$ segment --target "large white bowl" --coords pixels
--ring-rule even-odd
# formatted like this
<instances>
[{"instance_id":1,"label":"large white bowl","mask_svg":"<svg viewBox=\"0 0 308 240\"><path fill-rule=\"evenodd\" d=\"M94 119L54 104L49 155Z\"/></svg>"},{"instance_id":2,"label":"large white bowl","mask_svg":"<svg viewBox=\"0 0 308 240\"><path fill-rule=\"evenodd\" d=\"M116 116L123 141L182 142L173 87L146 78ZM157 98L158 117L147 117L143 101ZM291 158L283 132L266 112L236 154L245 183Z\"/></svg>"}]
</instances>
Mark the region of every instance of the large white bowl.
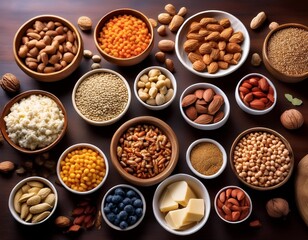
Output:
<instances>
[{"instance_id":1,"label":"large white bowl","mask_svg":"<svg viewBox=\"0 0 308 240\"><path fill-rule=\"evenodd\" d=\"M181 173L177 174L171 176L167 178L158 185L155 191L152 203L153 211L155 217L159 224L167 231L173 234L185 236L186 235L190 235L200 230L204 226L208 219L210 214L211 208L211 203L210 196L206 188L201 181L190 175ZM174 182L180 181L182 180L186 181L198 198L204 199L205 209L205 213L202 219L194 225L189 228L181 230L176 230L169 227L165 220L164 214L160 211L159 206L159 202L162 194L165 189L169 185Z\"/></svg>"},{"instance_id":2,"label":"large white bowl","mask_svg":"<svg viewBox=\"0 0 308 240\"><path fill-rule=\"evenodd\" d=\"M193 73L202 77L211 78L216 78L225 76L235 71L240 68L247 58L249 53L250 47L250 39L249 34L246 28L242 22L237 18L229 13L223 11L215 10L206 10L208 11L203 11L195 14L187 19L182 25L178 31L175 40L175 48L176 54L178 58L185 68ZM213 17L219 20L225 18L229 19L234 30L234 32L238 31L242 32L244 36L244 40L241 45L242 51L242 56L238 64L229 66L229 68L225 70L220 70L214 74L210 74L207 72L198 72L192 68L192 64L188 58L187 53L183 50L183 45L186 40L186 35L187 35L190 24L195 21L199 21L204 17Z\"/></svg>"}]
</instances>

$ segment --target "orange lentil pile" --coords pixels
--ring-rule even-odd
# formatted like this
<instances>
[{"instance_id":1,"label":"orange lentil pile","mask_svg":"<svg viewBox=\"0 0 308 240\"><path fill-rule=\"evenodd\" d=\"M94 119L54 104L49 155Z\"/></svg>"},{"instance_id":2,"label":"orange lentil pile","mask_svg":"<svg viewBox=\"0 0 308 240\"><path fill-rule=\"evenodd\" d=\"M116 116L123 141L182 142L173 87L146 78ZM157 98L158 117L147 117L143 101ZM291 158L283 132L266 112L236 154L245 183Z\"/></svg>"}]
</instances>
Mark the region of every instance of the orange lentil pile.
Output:
<instances>
[{"instance_id":1,"label":"orange lentil pile","mask_svg":"<svg viewBox=\"0 0 308 240\"><path fill-rule=\"evenodd\" d=\"M114 17L107 22L102 29L99 35L98 41L102 50L108 54L115 57L120 58L130 58L138 55L144 51L148 46L150 42L151 38L151 34L145 22L138 18L134 16L130 15L120 15Z\"/></svg>"},{"instance_id":2,"label":"orange lentil pile","mask_svg":"<svg viewBox=\"0 0 308 240\"><path fill-rule=\"evenodd\" d=\"M81 192L88 191L96 187L103 179L106 173L106 167L104 158L100 154L94 150L85 147L74 150L72 152L68 153L66 157L61 161L60 166L60 176L64 183L70 188L77 191Z\"/></svg>"}]
</instances>

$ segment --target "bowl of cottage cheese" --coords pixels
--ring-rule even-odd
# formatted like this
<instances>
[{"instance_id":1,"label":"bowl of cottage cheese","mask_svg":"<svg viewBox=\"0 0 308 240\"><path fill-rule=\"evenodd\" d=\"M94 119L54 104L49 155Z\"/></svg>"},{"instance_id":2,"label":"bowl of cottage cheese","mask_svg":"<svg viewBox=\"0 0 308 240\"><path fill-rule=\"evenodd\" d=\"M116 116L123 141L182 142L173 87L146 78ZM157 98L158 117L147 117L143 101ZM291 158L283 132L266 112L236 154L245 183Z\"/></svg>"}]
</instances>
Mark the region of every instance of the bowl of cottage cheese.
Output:
<instances>
[{"instance_id":1,"label":"bowl of cottage cheese","mask_svg":"<svg viewBox=\"0 0 308 240\"><path fill-rule=\"evenodd\" d=\"M14 97L5 105L1 115L0 124L1 131L4 138L12 147L24 153L35 154L45 152L49 150L57 144L61 140L65 133L67 128L67 116L65 108L59 99L51 93L40 90L31 90L22 93Z\"/></svg>"}]
</instances>

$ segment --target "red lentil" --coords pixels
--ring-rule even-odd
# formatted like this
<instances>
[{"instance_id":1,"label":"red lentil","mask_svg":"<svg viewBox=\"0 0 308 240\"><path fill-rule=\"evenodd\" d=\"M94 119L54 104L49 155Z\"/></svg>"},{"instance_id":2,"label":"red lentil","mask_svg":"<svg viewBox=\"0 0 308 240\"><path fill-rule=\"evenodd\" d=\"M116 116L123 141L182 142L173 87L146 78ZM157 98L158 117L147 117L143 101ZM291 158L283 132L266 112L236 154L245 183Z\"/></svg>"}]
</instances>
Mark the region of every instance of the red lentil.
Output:
<instances>
[{"instance_id":1,"label":"red lentil","mask_svg":"<svg viewBox=\"0 0 308 240\"><path fill-rule=\"evenodd\" d=\"M120 15L114 17L108 21L102 29L99 35L98 41L102 50L108 54L115 57L122 58L130 58L138 55L142 53L148 46L150 42L151 38L151 34L145 22L138 18L134 16L130 15Z\"/></svg>"}]
</instances>

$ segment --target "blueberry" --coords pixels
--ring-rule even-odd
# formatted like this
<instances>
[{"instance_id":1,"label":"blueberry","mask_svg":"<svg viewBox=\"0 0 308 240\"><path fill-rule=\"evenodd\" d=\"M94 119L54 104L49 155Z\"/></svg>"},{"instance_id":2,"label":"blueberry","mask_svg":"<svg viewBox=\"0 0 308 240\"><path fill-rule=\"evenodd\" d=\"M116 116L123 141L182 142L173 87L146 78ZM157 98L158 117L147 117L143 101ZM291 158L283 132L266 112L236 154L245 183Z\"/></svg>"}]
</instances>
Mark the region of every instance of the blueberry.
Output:
<instances>
[{"instance_id":1,"label":"blueberry","mask_svg":"<svg viewBox=\"0 0 308 240\"><path fill-rule=\"evenodd\" d=\"M111 202L110 202L106 204L106 208L107 207L111 210L112 210L117 206Z\"/></svg>"},{"instance_id":2,"label":"blueberry","mask_svg":"<svg viewBox=\"0 0 308 240\"><path fill-rule=\"evenodd\" d=\"M137 221L137 217L134 215L130 215L132 216L129 216L127 222L130 224L128 225L132 225L136 223Z\"/></svg>"},{"instance_id":3,"label":"blueberry","mask_svg":"<svg viewBox=\"0 0 308 240\"><path fill-rule=\"evenodd\" d=\"M125 205L123 202L121 202L118 204L118 208L122 210L124 209Z\"/></svg>"},{"instance_id":4,"label":"blueberry","mask_svg":"<svg viewBox=\"0 0 308 240\"><path fill-rule=\"evenodd\" d=\"M142 208L136 208L135 210L135 214L137 217L141 217L143 213L143 212Z\"/></svg>"},{"instance_id":5,"label":"blueberry","mask_svg":"<svg viewBox=\"0 0 308 240\"><path fill-rule=\"evenodd\" d=\"M127 205L124 207L124 211L126 211L128 215L130 215L134 213L134 207L131 205Z\"/></svg>"},{"instance_id":6,"label":"blueberry","mask_svg":"<svg viewBox=\"0 0 308 240\"><path fill-rule=\"evenodd\" d=\"M121 221L119 225L120 228L122 229L126 229L128 227L128 223L125 221Z\"/></svg>"},{"instance_id":7,"label":"blueberry","mask_svg":"<svg viewBox=\"0 0 308 240\"><path fill-rule=\"evenodd\" d=\"M107 196L105 201L108 203L112 201L112 199L113 195L109 195Z\"/></svg>"},{"instance_id":8,"label":"blueberry","mask_svg":"<svg viewBox=\"0 0 308 240\"><path fill-rule=\"evenodd\" d=\"M117 207L115 207L112 211L113 213L118 214L119 214L121 210Z\"/></svg>"},{"instance_id":9,"label":"blueberry","mask_svg":"<svg viewBox=\"0 0 308 240\"><path fill-rule=\"evenodd\" d=\"M114 225L119 226L119 225L121 221L119 218L116 218L113 223Z\"/></svg>"},{"instance_id":10,"label":"blueberry","mask_svg":"<svg viewBox=\"0 0 308 240\"><path fill-rule=\"evenodd\" d=\"M135 197L137 196L133 197L132 196L131 201L132 203L137 199L139 198Z\"/></svg>"},{"instance_id":11,"label":"blueberry","mask_svg":"<svg viewBox=\"0 0 308 240\"><path fill-rule=\"evenodd\" d=\"M112 199L112 203L117 204L123 201L123 198L119 195L113 195Z\"/></svg>"},{"instance_id":12,"label":"blueberry","mask_svg":"<svg viewBox=\"0 0 308 240\"><path fill-rule=\"evenodd\" d=\"M105 206L103 210L105 214L107 214L111 212L111 209L107 206Z\"/></svg>"},{"instance_id":13,"label":"blueberry","mask_svg":"<svg viewBox=\"0 0 308 240\"><path fill-rule=\"evenodd\" d=\"M121 213L120 211L118 215L119 219L123 220L127 219L128 214L127 213L126 211L121 211Z\"/></svg>"},{"instance_id":14,"label":"blueberry","mask_svg":"<svg viewBox=\"0 0 308 240\"><path fill-rule=\"evenodd\" d=\"M123 203L124 205L128 205L132 204L132 202L130 198L126 197L125 199L124 197Z\"/></svg>"},{"instance_id":15,"label":"blueberry","mask_svg":"<svg viewBox=\"0 0 308 240\"><path fill-rule=\"evenodd\" d=\"M137 208L139 208L143 206L142 200L141 199L137 199L133 202L133 206Z\"/></svg>"},{"instance_id":16,"label":"blueberry","mask_svg":"<svg viewBox=\"0 0 308 240\"><path fill-rule=\"evenodd\" d=\"M116 217L117 216L113 213L111 212L106 215L108 220L112 223L115 221Z\"/></svg>"},{"instance_id":17,"label":"blueberry","mask_svg":"<svg viewBox=\"0 0 308 240\"><path fill-rule=\"evenodd\" d=\"M136 192L133 190L128 190L126 194L127 197L132 198L137 196Z\"/></svg>"},{"instance_id":18,"label":"blueberry","mask_svg":"<svg viewBox=\"0 0 308 240\"><path fill-rule=\"evenodd\" d=\"M119 188L116 188L114 193L116 194L114 195L119 195L123 197L125 197L125 192L121 187L117 187Z\"/></svg>"}]
</instances>

